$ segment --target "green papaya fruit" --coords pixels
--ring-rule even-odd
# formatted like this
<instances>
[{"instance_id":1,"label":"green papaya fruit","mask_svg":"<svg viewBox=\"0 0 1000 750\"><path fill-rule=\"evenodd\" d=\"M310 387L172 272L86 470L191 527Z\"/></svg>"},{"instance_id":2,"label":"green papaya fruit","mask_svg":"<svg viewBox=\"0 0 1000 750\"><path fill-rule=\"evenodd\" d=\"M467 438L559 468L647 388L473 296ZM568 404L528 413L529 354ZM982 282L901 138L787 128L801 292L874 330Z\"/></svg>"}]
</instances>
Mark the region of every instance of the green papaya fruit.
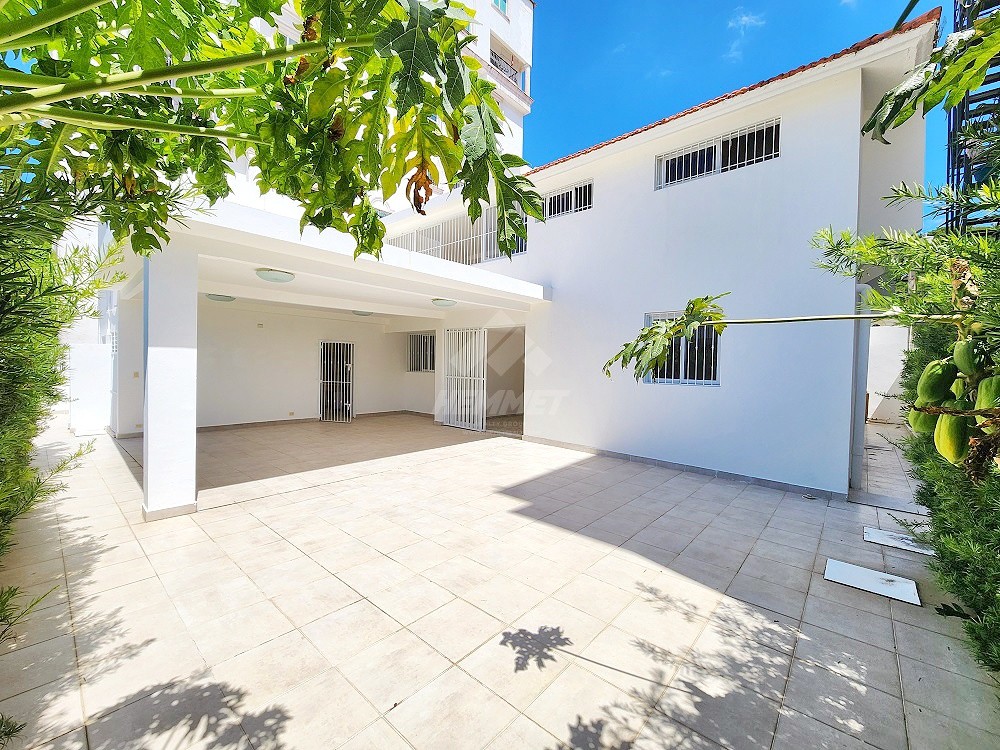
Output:
<instances>
[{"instance_id":1,"label":"green papaya fruit","mask_svg":"<svg viewBox=\"0 0 1000 750\"><path fill-rule=\"evenodd\" d=\"M917 396L929 403L938 403L949 397L950 389L958 373L958 369L954 363L943 360L936 360L929 363L921 375L917 385Z\"/></svg>"},{"instance_id":2,"label":"green papaya fruit","mask_svg":"<svg viewBox=\"0 0 1000 750\"><path fill-rule=\"evenodd\" d=\"M973 339L965 339L956 342L953 351L953 361L959 370L966 375L971 376L975 374L979 371L980 367L977 342Z\"/></svg>"},{"instance_id":3,"label":"green papaya fruit","mask_svg":"<svg viewBox=\"0 0 1000 750\"><path fill-rule=\"evenodd\" d=\"M978 385L975 409L985 409L994 408L1000 406L1000 376L992 376L984 379ZM989 418L985 416L978 416L975 418L977 423L983 423ZM991 433L996 429L992 427L985 427L984 432Z\"/></svg>"},{"instance_id":4,"label":"green papaya fruit","mask_svg":"<svg viewBox=\"0 0 1000 750\"><path fill-rule=\"evenodd\" d=\"M929 433L933 432L938 419L938 415L919 411L915 409L911 409L907 416L908 422L915 433ZM921 407L929 405L928 403L919 398L914 402L914 406Z\"/></svg>"},{"instance_id":5,"label":"green papaya fruit","mask_svg":"<svg viewBox=\"0 0 1000 750\"><path fill-rule=\"evenodd\" d=\"M934 443L939 453L952 464L958 465L962 463L969 454L969 436L970 430L969 419L963 416L943 414L938 419L934 431ZM953 408L967 408L968 404L952 400L944 402L941 406Z\"/></svg>"},{"instance_id":6,"label":"green papaya fruit","mask_svg":"<svg viewBox=\"0 0 1000 750\"><path fill-rule=\"evenodd\" d=\"M952 384L950 391L956 398L961 399L965 394L967 385L965 379L958 376Z\"/></svg>"}]
</instances>

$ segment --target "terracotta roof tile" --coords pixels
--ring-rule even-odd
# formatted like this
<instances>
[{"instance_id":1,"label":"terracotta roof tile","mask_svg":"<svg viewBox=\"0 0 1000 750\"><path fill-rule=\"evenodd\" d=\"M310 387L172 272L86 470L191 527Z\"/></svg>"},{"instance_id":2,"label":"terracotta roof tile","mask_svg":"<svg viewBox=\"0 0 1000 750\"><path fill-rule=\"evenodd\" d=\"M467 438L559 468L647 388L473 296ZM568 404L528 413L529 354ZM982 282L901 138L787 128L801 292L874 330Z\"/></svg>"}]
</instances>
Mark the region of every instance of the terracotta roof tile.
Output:
<instances>
[{"instance_id":1,"label":"terracotta roof tile","mask_svg":"<svg viewBox=\"0 0 1000 750\"><path fill-rule=\"evenodd\" d=\"M904 24L898 29L877 34L855 44L844 50L771 78L731 92L598 144L532 169L527 174L532 174L579 157L645 132L693 113L711 107L749 92L850 55L855 54L884 40L916 29L930 23L939 23L943 9L938 7Z\"/></svg>"}]
</instances>

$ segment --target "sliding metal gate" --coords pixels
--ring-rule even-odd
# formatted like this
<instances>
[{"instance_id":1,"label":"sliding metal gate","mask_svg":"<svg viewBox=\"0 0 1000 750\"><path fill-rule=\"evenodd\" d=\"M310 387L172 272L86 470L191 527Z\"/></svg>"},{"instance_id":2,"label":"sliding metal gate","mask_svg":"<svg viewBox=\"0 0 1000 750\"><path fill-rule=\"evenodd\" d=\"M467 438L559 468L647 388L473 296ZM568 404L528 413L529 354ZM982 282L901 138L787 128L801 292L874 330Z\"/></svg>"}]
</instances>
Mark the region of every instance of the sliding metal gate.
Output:
<instances>
[{"instance_id":1,"label":"sliding metal gate","mask_svg":"<svg viewBox=\"0 0 1000 750\"><path fill-rule=\"evenodd\" d=\"M466 429L481 431L485 430L486 408L486 375L487 329L457 329L446 331L446 364L445 375L447 399L447 411L445 417L445 424Z\"/></svg>"},{"instance_id":2,"label":"sliding metal gate","mask_svg":"<svg viewBox=\"0 0 1000 750\"><path fill-rule=\"evenodd\" d=\"M350 422L353 416L353 392L354 388L353 375L354 344L341 342L321 342L320 365L320 389L319 404L321 421Z\"/></svg>"}]
</instances>

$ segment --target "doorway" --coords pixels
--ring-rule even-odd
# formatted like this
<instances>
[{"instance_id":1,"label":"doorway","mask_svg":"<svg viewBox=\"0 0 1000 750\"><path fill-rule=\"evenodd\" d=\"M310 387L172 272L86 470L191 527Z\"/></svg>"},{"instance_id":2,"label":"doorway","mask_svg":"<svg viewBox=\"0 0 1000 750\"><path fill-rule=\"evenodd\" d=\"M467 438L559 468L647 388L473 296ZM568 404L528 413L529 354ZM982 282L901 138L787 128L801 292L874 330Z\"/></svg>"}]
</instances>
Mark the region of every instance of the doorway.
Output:
<instances>
[{"instance_id":1,"label":"doorway","mask_svg":"<svg viewBox=\"0 0 1000 750\"><path fill-rule=\"evenodd\" d=\"M354 416L353 402L354 380L353 375L354 353L354 344L346 342L321 342L320 363L320 394L319 401L321 421L336 422L350 422Z\"/></svg>"}]
</instances>

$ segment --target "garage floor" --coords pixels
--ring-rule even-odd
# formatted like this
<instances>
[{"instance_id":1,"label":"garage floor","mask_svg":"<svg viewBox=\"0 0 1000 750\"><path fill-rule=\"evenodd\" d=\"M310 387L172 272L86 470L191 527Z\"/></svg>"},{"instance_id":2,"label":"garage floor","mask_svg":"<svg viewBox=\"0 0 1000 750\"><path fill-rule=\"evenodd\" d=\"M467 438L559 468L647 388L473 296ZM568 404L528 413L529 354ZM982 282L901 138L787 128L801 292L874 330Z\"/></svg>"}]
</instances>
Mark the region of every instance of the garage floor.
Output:
<instances>
[{"instance_id":1,"label":"garage floor","mask_svg":"<svg viewBox=\"0 0 1000 750\"><path fill-rule=\"evenodd\" d=\"M933 612L943 600L918 556L863 542L863 524L896 530L891 511L829 501L515 440L445 429L419 417L398 415L358 420L351 425L303 424L209 432L200 436L203 494L216 502L236 486L257 497L187 516L143 524L136 461L105 436L69 477L66 492L18 524L18 546L6 560L0 584L22 586L30 595L53 590L0 661L0 711L28 722L20 747L115 749L180 748L519 749L596 748L880 748L884 750L997 747L1000 731L994 687L963 649L958 624ZM828 582L820 575L828 556L917 579L925 605L917 608ZM73 448L75 440L57 423L43 437L42 459L52 462Z\"/></svg>"}]
</instances>

